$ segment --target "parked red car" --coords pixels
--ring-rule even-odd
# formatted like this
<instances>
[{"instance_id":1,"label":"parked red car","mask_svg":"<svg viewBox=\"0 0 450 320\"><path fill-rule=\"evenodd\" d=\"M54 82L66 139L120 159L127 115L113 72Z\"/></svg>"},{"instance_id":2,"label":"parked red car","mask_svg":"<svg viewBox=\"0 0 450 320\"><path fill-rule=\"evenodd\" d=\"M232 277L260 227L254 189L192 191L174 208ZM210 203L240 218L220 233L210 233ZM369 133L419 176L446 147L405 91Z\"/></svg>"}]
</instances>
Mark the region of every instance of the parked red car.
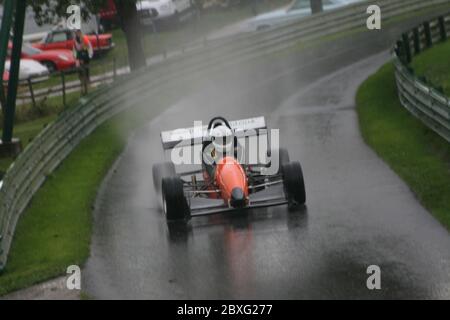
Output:
<instances>
[{"instance_id":1,"label":"parked red car","mask_svg":"<svg viewBox=\"0 0 450 320\"><path fill-rule=\"evenodd\" d=\"M33 43L32 46L38 49L43 50L66 49L71 50L73 49L74 41L73 37L74 35L72 30L68 29L56 29L49 32L41 42ZM87 35L90 42L94 51L94 55L98 55L99 53L103 53L110 50L114 47L114 43L112 41L112 34L101 34L95 35Z\"/></svg>"},{"instance_id":2,"label":"parked red car","mask_svg":"<svg viewBox=\"0 0 450 320\"><path fill-rule=\"evenodd\" d=\"M114 0L108 0L105 4L99 11L99 13L100 23L104 30L111 30L113 26L115 26L119 24L119 20L117 14L117 12Z\"/></svg>"},{"instance_id":3,"label":"parked red car","mask_svg":"<svg viewBox=\"0 0 450 320\"><path fill-rule=\"evenodd\" d=\"M46 66L50 73L58 70L68 70L76 67L76 61L71 50L64 49L54 50L48 50L44 51L34 47L26 43L22 44L22 52L21 57L37 61ZM11 56L12 43L10 42L8 45L8 56Z\"/></svg>"}]
</instances>

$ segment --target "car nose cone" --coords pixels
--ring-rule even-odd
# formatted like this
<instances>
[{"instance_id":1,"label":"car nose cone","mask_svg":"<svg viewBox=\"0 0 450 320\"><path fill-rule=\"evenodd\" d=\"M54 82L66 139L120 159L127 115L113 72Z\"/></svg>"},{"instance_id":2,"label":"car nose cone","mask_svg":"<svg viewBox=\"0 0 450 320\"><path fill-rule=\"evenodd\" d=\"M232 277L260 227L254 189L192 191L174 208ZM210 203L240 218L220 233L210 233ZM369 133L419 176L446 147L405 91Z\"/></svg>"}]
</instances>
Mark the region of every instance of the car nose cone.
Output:
<instances>
[{"instance_id":1,"label":"car nose cone","mask_svg":"<svg viewBox=\"0 0 450 320\"><path fill-rule=\"evenodd\" d=\"M230 203L232 207L237 208L241 208L245 206L245 195L242 189L238 187L232 189Z\"/></svg>"}]
</instances>

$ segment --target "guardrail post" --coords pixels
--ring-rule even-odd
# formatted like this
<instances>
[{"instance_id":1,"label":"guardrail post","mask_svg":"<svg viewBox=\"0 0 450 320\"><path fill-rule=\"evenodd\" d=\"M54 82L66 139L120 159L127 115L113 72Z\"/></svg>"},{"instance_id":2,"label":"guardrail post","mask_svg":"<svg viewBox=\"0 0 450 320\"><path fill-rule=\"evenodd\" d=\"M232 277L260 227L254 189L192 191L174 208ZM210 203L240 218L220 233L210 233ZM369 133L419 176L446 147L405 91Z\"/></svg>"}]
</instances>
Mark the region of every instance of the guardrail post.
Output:
<instances>
[{"instance_id":1,"label":"guardrail post","mask_svg":"<svg viewBox=\"0 0 450 320\"><path fill-rule=\"evenodd\" d=\"M447 40L447 35L445 23L445 18L446 17L442 16L438 18L438 23L440 32L441 40L443 41Z\"/></svg>"},{"instance_id":2,"label":"guardrail post","mask_svg":"<svg viewBox=\"0 0 450 320\"><path fill-rule=\"evenodd\" d=\"M394 50L398 58L401 60L403 59L403 46L402 41L398 40L396 43L395 47L394 45Z\"/></svg>"},{"instance_id":3,"label":"guardrail post","mask_svg":"<svg viewBox=\"0 0 450 320\"><path fill-rule=\"evenodd\" d=\"M33 108L36 108L36 105L34 93L31 79L29 76L27 80L29 90L32 103Z\"/></svg>"},{"instance_id":4,"label":"guardrail post","mask_svg":"<svg viewBox=\"0 0 450 320\"><path fill-rule=\"evenodd\" d=\"M61 70L61 74L62 88L62 92L63 106L66 107L66 87L65 78L65 74L63 70Z\"/></svg>"},{"instance_id":5,"label":"guardrail post","mask_svg":"<svg viewBox=\"0 0 450 320\"><path fill-rule=\"evenodd\" d=\"M414 28L413 30L413 34L414 44L415 54L417 54L421 52L421 48L420 37L419 30L418 28Z\"/></svg>"},{"instance_id":6,"label":"guardrail post","mask_svg":"<svg viewBox=\"0 0 450 320\"><path fill-rule=\"evenodd\" d=\"M403 50L403 52L405 56L405 61L408 65L412 60L411 50L410 43L409 35L408 33L404 33L402 36Z\"/></svg>"},{"instance_id":7,"label":"guardrail post","mask_svg":"<svg viewBox=\"0 0 450 320\"><path fill-rule=\"evenodd\" d=\"M424 22L423 26L424 26L425 35L426 39L426 44L427 48L431 48L433 44L432 40L432 36L431 31L430 22L426 21L428 22Z\"/></svg>"}]
</instances>

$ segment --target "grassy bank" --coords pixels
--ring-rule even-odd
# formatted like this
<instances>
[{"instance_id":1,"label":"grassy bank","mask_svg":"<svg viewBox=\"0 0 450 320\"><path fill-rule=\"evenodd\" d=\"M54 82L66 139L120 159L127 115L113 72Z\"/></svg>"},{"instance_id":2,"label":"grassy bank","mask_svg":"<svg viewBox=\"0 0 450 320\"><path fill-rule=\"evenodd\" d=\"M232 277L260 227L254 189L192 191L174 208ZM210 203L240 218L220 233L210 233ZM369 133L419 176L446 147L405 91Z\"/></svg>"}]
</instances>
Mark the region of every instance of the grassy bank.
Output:
<instances>
[{"instance_id":1,"label":"grassy bank","mask_svg":"<svg viewBox=\"0 0 450 320\"><path fill-rule=\"evenodd\" d=\"M422 204L445 226L450 230L450 144L429 129L402 107L398 99L395 82L393 65L389 63L383 67L375 74L362 84L357 93L356 101L361 131L365 140L376 152L410 187ZM431 60L428 65L432 65Z\"/></svg>"},{"instance_id":2,"label":"grassy bank","mask_svg":"<svg viewBox=\"0 0 450 320\"><path fill-rule=\"evenodd\" d=\"M82 264L88 256L92 222L91 217L92 204L95 198L98 187L111 164L123 149L126 139L126 133L129 123L115 117L95 130L89 139L83 140L77 148L47 180L43 188L39 190L33 199L31 204L19 221L6 269L0 276L0 296L13 290L34 284L44 280L64 273L67 267L72 264Z\"/></svg>"},{"instance_id":3,"label":"grassy bank","mask_svg":"<svg viewBox=\"0 0 450 320\"><path fill-rule=\"evenodd\" d=\"M113 122L109 122L101 127L91 135L90 139L85 139L79 146L46 182L45 187L39 190L17 227L15 236L7 266L0 278L0 296L17 288L24 287L63 273L69 264L80 264L88 257L91 226L91 205L95 197L97 188L110 165L122 150L124 139L120 139L120 134Z\"/></svg>"},{"instance_id":4,"label":"grassy bank","mask_svg":"<svg viewBox=\"0 0 450 320\"><path fill-rule=\"evenodd\" d=\"M438 45L433 48L415 56L411 65L417 75L423 76L435 86L442 86L444 93L448 96L450 96L450 41L447 41Z\"/></svg>"}]
</instances>

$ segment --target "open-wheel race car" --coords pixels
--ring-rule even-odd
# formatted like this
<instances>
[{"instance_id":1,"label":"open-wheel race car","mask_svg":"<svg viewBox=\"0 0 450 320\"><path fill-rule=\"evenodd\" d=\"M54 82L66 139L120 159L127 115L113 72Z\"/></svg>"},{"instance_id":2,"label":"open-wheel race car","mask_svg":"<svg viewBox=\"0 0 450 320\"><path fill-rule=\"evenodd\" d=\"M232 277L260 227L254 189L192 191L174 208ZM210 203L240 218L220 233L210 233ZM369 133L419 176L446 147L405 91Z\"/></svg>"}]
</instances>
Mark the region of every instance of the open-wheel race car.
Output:
<instances>
[{"instance_id":1,"label":"open-wheel race car","mask_svg":"<svg viewBox=\"0 0 450 320\"><path fill-rule=\"evenodd\" d=\"M288 151L277 146L270 139L264 117L260 117L229 122L221 117L214 117L208 125L162 132L161 137L164 151L171 153L171 161L155 164L152 169L154 186L157 193L160 193L163 211L168 221L175 220L187 220L194 216L205 215L238 210L287 204L291 209L305 204L306 197L302 169L299 162L290 162ZM176 170L175 166L190 168L187 170ZM271 141L271 148L267 147Z\"/></svg>"}]
</instances>

